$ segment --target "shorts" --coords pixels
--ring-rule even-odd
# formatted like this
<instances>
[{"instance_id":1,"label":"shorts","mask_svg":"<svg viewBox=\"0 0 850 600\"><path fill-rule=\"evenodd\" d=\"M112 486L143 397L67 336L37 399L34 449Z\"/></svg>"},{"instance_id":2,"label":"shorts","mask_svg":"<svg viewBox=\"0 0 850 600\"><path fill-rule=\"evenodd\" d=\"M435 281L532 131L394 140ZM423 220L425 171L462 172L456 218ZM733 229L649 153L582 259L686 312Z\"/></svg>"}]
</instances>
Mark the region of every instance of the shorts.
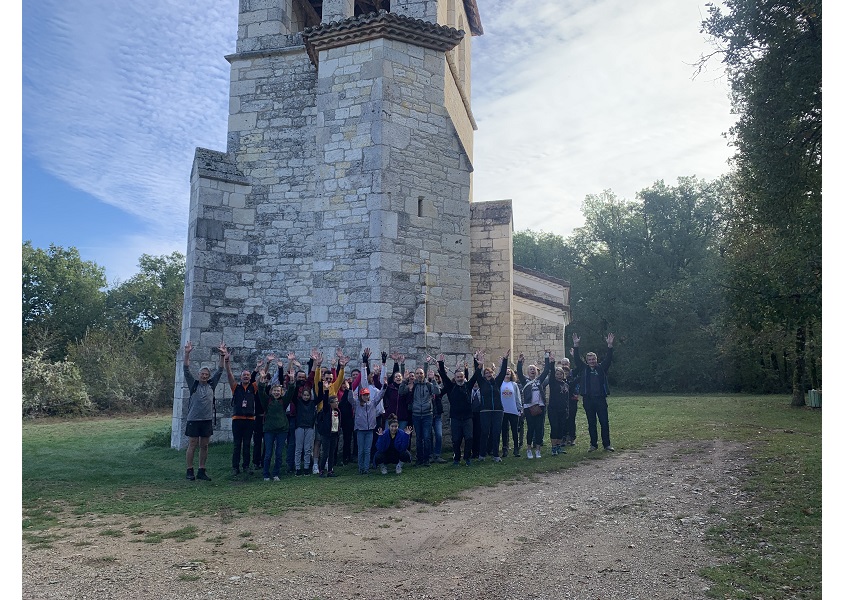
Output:
<instances>
[{"instance_id":1,"label":"shorts","mask_svg":"<svg viewBox=\"0 0 850 600\"><path fill-rule=\"evenodd\" d=\"M212 420L196 420L192 421L188 421L186 425L185 435L191 438L200 437L211 437L213 433L213 424Z\"/></svg>"}]
</instances>

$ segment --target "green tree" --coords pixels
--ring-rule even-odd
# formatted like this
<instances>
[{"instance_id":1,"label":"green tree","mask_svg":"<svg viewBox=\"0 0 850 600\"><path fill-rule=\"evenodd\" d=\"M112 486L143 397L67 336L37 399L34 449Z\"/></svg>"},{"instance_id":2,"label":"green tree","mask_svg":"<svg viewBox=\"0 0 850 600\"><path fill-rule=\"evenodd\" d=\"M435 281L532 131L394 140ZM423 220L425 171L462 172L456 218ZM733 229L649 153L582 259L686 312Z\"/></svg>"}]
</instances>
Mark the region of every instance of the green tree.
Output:
<instances>
[{"instance_id":1,"label":"green tree","mask_svg":"<svg viewBox=\"0 0 850 600\"><path fill-rule=\"evenodd\" d=\"M174 252L169 255L153 256L144 253L139 260L139 272L127 281L119 284L109 291L107 301L107 313L112 328L120 328L123 335L132 335L135 357L145 369L147 379L156 391L157 399L145 399L141 404L163 404L173 384L175 357L175 350L179 345L181 335L185 266L185 258L180 252ZM139 394L128 394L138 401Z\"/></svg>"},{"instance_id":2,"label":"green tree","mask_svg":"<svg viewBox=\"0 0 850 600\"><path fill-rule=\"evenodd\" d=\"M23 334L22 345L24 354L38 350L45 350L47 360L58 361L65 358L69 344L82 339L88 328L101 323L106 296L104 289L106 285L104 269L93 262L82 260L77 249L73 247L67 249L51 244L48 250L33 247L31 241L23 242L22 253L22 310Z\"/></svg>"},{"instance_id":3,"label":"green tree","mask_svg":"<svg viewBox=\"0 0 850 600\"><path fill-rule=\"evenodd\" d=\"M731 335L751 334L754 340L772 340L772 344L758 343L760 354L771 353L770 364L777 364L775 343L781 337L780 355L791 357L792 368L791 387L793 405L803 405L805 388L820 386L822 274L821 194L822 124L822 0L727 0L721 5L709 5L709 14L701 29L712 37L717 50L701 60L701 67L714 56L721 56L730 80L733 109L740 117L729 133L736 150L734 183L737 190L735 226L730 233L727 291L731 311L728 318ZM739 337L735 342L740 346L747 342Z\"/></svg>"},{"instance_id":4,"label":"green tree","mask_svg":"<svg viewBox=\"0 0 850 600\"><path fill-rule=\"evenodd\" d=\"M514 238L514 257L516 262L571 281L571 330L580 333L585 341L601 340L609 330L617 334L618 368L611 381L629 389L660 391L708 391L725 386L717 344L716 321L722 300L716 284L724 235L728 225L728 183L725 178L709 183L691 177L679 179L675 187L659 182L639 193L636 201L621 200L609 191L587 196L582 208L586 223L566 239L550 234L519 232Z\"/></svg>"}]
</instances>

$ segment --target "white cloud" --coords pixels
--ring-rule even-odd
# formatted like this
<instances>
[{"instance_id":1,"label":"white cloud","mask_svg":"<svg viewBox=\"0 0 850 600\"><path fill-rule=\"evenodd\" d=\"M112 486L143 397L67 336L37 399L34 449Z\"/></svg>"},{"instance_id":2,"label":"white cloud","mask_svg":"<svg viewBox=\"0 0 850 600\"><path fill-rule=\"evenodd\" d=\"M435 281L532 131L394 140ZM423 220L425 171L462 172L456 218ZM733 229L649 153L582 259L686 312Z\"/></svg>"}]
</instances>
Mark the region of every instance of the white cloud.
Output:
<instances>
[{"instance_id":1,"label":"white cloud","mask_svg":"<svg viewBox=\"0 0 850 600\"><path fill-rule=\"evenodd\" d=\"M543 229L564 235L581 223L580 206L584 196L609 188L627 198L661 178L672 182L681 174L712 178L724 173L729 150L720 134L731 125L725 83L717 72L692 80L693 64L707 48L699 31L701 2L662 0L639 4L615 0L585 2L553 0L479 1L485 34L473 41L473 109L479 128L475 138L475 200L514 199L516 229ZM110 0L40 0L27 4L24 22L23 131L27 148L46 169L69 184L137 217L142 224L137 238L125 240L133 265L142 252L184 250L191 162L195 146L225 150L229 67L222 56L235 51L238 0L216 0L204 3L162 0L140 3ZM104 257L99 263L120 260L115 256Z\"/></svg>"}]
</instances>

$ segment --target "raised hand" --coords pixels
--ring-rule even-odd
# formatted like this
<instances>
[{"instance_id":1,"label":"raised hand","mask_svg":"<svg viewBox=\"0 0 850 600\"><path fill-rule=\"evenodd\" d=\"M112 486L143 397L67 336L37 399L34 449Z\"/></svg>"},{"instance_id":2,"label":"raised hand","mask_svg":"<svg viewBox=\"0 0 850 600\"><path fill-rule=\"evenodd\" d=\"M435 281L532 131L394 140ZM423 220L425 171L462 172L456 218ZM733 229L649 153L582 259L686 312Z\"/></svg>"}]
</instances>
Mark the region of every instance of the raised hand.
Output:
<instances>
[{"instance_id":1,"label":"raised hand","mask_svg":"<svg viewBox=\"0 0 850 600\"><path fill-rule=\"evenodd\" d=\"M578 334L576 333L574 333L572 334L573 346L578 346L579 344L580 338Z\"/></svg>"},{"instance_id":2,"label":"raised hand","mask_svg":"<svg viewBox=\"0 0 850 600\"><path fill-rule=\"evenodd\" d=\"M295 361L296 357L295 353L290 351L290 352L287 353L287 357L288 361L293 362Z\"/></svg>"},{"instance_id":3,"label":"raised hand","mask_svg":"<svg viewBox=\"0 0 850 600\"><path fill-rule=\"evenodd\" d=\"M404 430L406 434L411 435L413 432L413 427L409 425L407 426L406 426Z\"/></svg>"},{"instance_id":4,"label":"raised hand","mask_svg":"<svg viewBox=\"0 0 850 600\"><path fill-rule=\"evenodd\" d=\"M376 432L378 436L381 436L383 432L383 428L381 427L379 427Z\"/></svg>"},{"instance_id":5,"label":"raised hand","mask_svg":"<svg viewBox=\"0 0 850 600\"><path fill-rule=\"evenodd\" d=\"M444 355L445 354L441 353L439 355L438 353L437 360L439 362L444 362Z\"/></svg>"},{"instance_id":6,"label":"raised hand","mask_svg":"<svg viewBox=\"0 0 850 600\"><path fill-rule=\"evenodd\" d=\"M400 353L396 352L392 352L389 356L397 363L399 362Z\"/></svg>"},{"instance_id":7,"label":"raised hand","mask_svg":"<svg viewBox=\"0 0 850 600\"><path fill-rule=\"evenodd\" d=\"M316 348L312 348L310 352L310 356L314 361L314 362L318 360L319 354L318 350Z\"/></svg>"},{"instance_id":8,"label":"raised hand","mask_svg":"<svg viewBox=\"0 0 850 600\"><path fill-rule=\"evenodd\" d=\"M272 363L275 362L276 358L276 357L275 353L269 353L266 357L266 359L268 363Z\"/></svg>"},{"instance_id":9,"label":"raised hand","mask_svg":"<svg viewBox=\"0 0 850 600\"><path fill-rule=\"evenodd\" d=\"M187 341L186 345L184 347L184 354L189 355L194 348L193 344L191 341Z\"/></svg>"},{"instance_id":10,"label":"raised hand","mask_svg":"<svg viewBox=\"0 0 850 600\"><path fill-rule=\"evenodd\" d=\"M259 356L256 362L256 369L254 370L260 371L265 362L263 358L264 357Z\"/></svg>"},{"instance_id":11,"label":"raised hand","mask_svg":"<svg viewBox=\"0 0 850 600\"><path fill-rule=\"evenodd\" d=\"M503 357L505 360L509 359L509 358L511 351L509 348L505 353Z\"/></svg>"},{"instance_id":12,"label":"raised hand","mask_svg":"<svg viewBox=\"0 0 850 600\"><path fill-rule=\"evenodd\" d=\"M613 333L608 333L606 337L607 346L610 348L613 348L614 338L615 337Z\"/></svg>"},{"instance_id":13,"label":"raised hand","mask_svg":"<svg viewBox=\"0 0 850 600\"><path fill-rule=\"evenodd\" d=\"M363 350L363 355L365 359L365 360L369 360L369 359L371 356L371 349L367 347Z\"/></svg>"},{"instance_id":14,"label":"raised hand","mask_svg":"<svg viewBox=\"0 0 850 600\"><path fill-rule=\"evenodd\" d=\"M524 353L521 352L518 357L518 362L522 362L525 360Z\"/></svg>"},{"instance_id":15,"label":"raised hand","mask_svg":"<svg viewBox=\"0 0 850 600\"><path fill-rule=\"evenodd\" d=\"M284 363L283 362L281 359L278 359L277 362L277 366L280 368L282 368Z\"/></svg>"},{"instance_id":16,"label":"raised hand","mask_svg":"<svg viewBox=\"0 0 850 600\"><path fill-rule=\"evenodd\" d=\"M318 352L315 360L317 367L319 364L320 366L323 361L323 354L322 352Z\"/></svg>"},{"instance_id":17,"label":"raised hand","mask_svg":"<svg viewBox=\"0 0 850 600\"><path fill-rule=\"evenodd\" d=\"M347 365L350 360L350 358L346 356L343 356L339 357L339 363L342 367L346 367L344 366Z\"/></svg>"},{"instance_id":18,"label":"raised hand","mask_svg":"<svg viewBox=\"0 0 850 600\"><path fill-rule=\"evenodd\" d=\"M382 351L381 353L382 363L385 363L387 359L388 355L388 354L386 351Z\"/></svg>"},{"instance_id":19,"label":"raised hand","mask_svg":"<svg viewBox=\"0 0 850 600\"><path fill-rule=\"evenodd\" d=\"M569 351L570 356L574 356L575 352L573 347L571 347L570 346Z\"/></svg>"}]
</instances>

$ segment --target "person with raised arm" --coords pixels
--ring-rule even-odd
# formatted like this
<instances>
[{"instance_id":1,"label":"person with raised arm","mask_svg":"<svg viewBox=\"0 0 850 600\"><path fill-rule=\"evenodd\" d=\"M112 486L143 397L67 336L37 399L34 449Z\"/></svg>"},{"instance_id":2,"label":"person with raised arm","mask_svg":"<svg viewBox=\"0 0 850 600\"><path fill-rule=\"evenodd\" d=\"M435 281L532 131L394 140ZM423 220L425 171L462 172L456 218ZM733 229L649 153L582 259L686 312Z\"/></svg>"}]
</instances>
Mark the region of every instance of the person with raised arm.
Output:
<instances>
[{"instance_id":1,"label":"person with raised arm","mask_svg":"<svg viewBox=\"0 0 850 600\"><path fill-rule=\"evenodd\" d=\"M453 450L453 466L459 466L461 458L461 445L463 445L463 459L466 465L470 467L473 441L472 403L471 398L473 384L467 380L463 363L459 362L454 372L454 376L450 378L445 369L444 356L441 352L437 357L438 371L444 383L446 395L449 401L449 411L450 427Z\"/></svg>"},{"instance_id":2,"label":"person with raised arm","mask_svg":"<svg viewBox=\"0 0 850 600\"><path fill-rule=\"evenodd\" d=\"M529 377L527 379L523 372L524 354L519 355L517 365L517 371L521 392L523 408L527 425L527 431L526 435L527 449L526 454L528 459L542 458L541 452L545 422L546 404L546 389L549 385L551 368L550 364L551 352L547 349L544 354L544 367L541 372L534 363L528 366Z\"/></svg>"},{"instance_id":3,"label":"person with raised arm","mask_svg":"<svg viewBox=\"0 0 850 600\"><path fill-rule=\"evenodd\" d=\"M240 474L239 461L242 457L242 471L247 472L252 465L251 460L251 440L253 435L256 410L255 406L258 401L258 389L254 374L246 369L241 372L240 381L236 381L231 369L230 353L225 356L225 366L232 393L231 405L232 409L232 419L231 424L234 447L232 455L232 473L235 477Z\"/></svg>"},{"instance_id":4,"label":"person with raised arm","mask_svg":"<svg viewBox=\"0 0 850 600\"><path fill-rule=\"evenodd\" d=\"M499 450L503 416L503 410L501 396L501 387L506 377L508 360L510 355L510 348L503 356L499 373L495 377L493 365L481 368L485 353L481 350L474 354L474 372L472 383L477 383L481 391L481 410L480 414L481 434L479 453L479 461L485 460L488 453L492 454L494 462L502 462Z\"/></svg>"},{"instance_id":5,"label":"person with raised arm","mask_svg":"<svg viewBox=\"0 0 850 600\"><path fill-rule=\"evenodd\" d=\"M197 380L192 374L189 368L190 362L190 355L195 346L190 339L184 347L184 379L190 391L185 434L189 439L186 456L186 480L198 480L211 481L206 472L206 461L208 454L209 441L213 433L214 417L214 397L215 389L223 373L225 358L228 354L227 349L223 342L219 347L220 361L218 369L213 375L208 367L202 367L199 372ZM199 452L199 466L197 478L194 473L194 456L197 448Z\"/></svg>"},{"instance_id":6,"label":"person with raised arm","mask_svg":"<svg viewBox=\"0 0 850 600\"><path fill-rule=\"evenodd\" d=\"M433 420L433 396L440 391L436 384L426 379L426 372L424 367L417 367L414 371L414 377L412 381L408 380L400 389L400 395L401 401L408 401L411 406L412 422L416 439L416 466L430 466L431 452L431 432Z\"/></svg>"},{"instance_id":7,"label":"person with raised arm","mask_svg":"<svg viewBox=\"0 0 850 600\"><path fill-rule=\"evenodd\" d=\"M368 475L371 459L372 440L377 426L377 408L383 397L385 386L378 387L364 376L361 383L358 401L355 407L354 422L354 427L357 443L357 449L358 469L360 474ZM369 361L372 351L368 347L363 350L362 360L364 374L370 374ZM384 380L386 376L386 367L384 362L381 367L380 380Z\"/></svg>"},{"instance_id":8,"label":"person with raised arm","mask_svg":"<svg viewBox=\"0 0 850 600\"><path fill-rule=\"evenodd\" d=\"M598 450L598 435L596 423L598 419L603 447L607 451L614 451L610 438L607 398L609 390L607 373L612 362L614 337L614 333L608 333L605 339L608 350L605 359L600 363L597 356L594 352L588 352L583 360L578 349L580 338L577 333L573 333L573 356L577 364L576 370L579 381L579 391L582 397L582 403L587 417L590 442L588 453Z\"/></svg>"}]
</instances>

